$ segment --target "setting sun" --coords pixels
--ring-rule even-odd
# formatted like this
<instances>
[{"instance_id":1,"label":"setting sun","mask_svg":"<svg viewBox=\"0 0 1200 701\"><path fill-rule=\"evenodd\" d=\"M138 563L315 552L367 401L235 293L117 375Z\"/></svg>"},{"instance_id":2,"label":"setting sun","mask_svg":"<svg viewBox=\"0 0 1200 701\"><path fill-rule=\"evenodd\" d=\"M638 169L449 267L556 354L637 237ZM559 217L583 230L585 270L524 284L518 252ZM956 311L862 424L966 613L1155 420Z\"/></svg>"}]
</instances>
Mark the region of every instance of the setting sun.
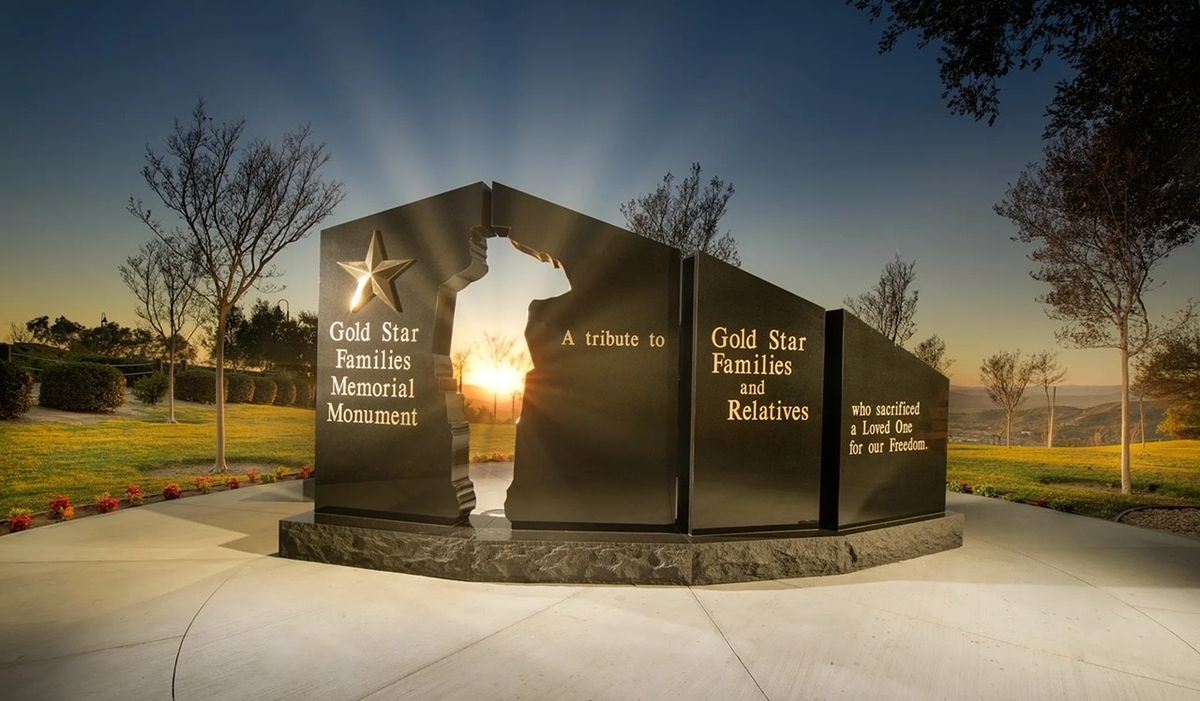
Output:
<instances>
[{"instance_id":1,"label":"setting sun","mask_svg":"<svg viewBox=\"0 0 1200 701\"><path fill-rule=\"evenodd\" d=\"M510 365L504 365L478 369L468 374L468 384L475 385L501 395L510 395L520 391L523 385L524 375L516 368Z\"/></svg>"}]
</instances>

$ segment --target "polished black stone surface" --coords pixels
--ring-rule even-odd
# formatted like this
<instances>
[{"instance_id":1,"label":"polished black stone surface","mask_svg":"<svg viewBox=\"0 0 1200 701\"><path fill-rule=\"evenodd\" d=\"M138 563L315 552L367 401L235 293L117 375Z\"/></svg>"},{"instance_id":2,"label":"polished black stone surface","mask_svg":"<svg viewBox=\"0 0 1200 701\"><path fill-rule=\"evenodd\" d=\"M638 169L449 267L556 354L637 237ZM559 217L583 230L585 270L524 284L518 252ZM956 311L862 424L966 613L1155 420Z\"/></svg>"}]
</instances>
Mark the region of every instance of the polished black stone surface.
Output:
<instances>
[{"instance_id":1,"label":"polished black stone surface","mask_svg":"<svg viewBox=\"0 0 1200 701\"><path fill-rule=\"evenodd\" d=\"M505 506L509 519L524 528L672 529L675 525L680 465L679 438L679 291L680 259L678 251L619 228L497 183L492 188L492 224L521 250L564 270L572 289L560 296L531 302L525 335L535 369L526 375L522 414L516 435L515 477Z\"/></svg>"},{"instance_id":2,"label":"polished black stone surface","mask_svg":"<svg viewBox=\"0 0 1200 701\"><path fill-rule=\"evenodd\" d=\"M945 506L949 380L843 309L826 313L826 337L825 426L821 526L833 530L943 513Z\"/></svg>"},{"instance_id":3,"label":"polished black stone surface","mask_svg":"<svg viewBox=\"0 0 1200 701\"><path fill-rule=\"evenodd\" d=\"M764 533L780 543L936 516L943 513L949 381L848 314L830 312L748 273L702 254L682 261L677 250L503 185L478 183L328 229L322 233L318 356L315 524L358 540L333 548L371 543L380 568L411 557L429 571L463 561L459 555L431 551L430 539L449 537L470 543L521 542L521 565L497 561L487 577L518 581L530 568L547 567L565 550L584 570L566 568L582 581L624 581L631 569L624 557L656 568L661 581L695 581L681 569L678 546L722 548L721 534L740 534L762 546ZM468 428L449 362L456 293L485 274L488 237L563 270L571 291L531 303L525 334L535 368L526 377L522 418L516 430L515 476L503 507L516 530L473 529L466 521L476 500L468 474Z\"/></svg>"},{"instance_id":4,"label":"polished black stone surface","mask_svg":"<svg viewBox=\"0 0 1200 701\"><path fill-rule=\"evenodd\" d=\"M467 473L468 447L462 397L456 391L449 361L455 294L486 271L484 238L490 233L490 189L479 183L326 229L321 236L319 324L316 412L316 517L348 515L441 523L463 522L476 502Z\"/></svg>"},{"instance_id":5,"label":"polished black stone surface","mask_svg":"<svg viewBox=\"0 0 1200 701\"><path fill-rule=\"evenodd\" d=\"M691 284L690 300L694 354L691 364L691 463L689 531L693 533L748 530L815 528L819 520L825 309L704 253L686 260L686 274Z\"/></svg>"}]
</instances>

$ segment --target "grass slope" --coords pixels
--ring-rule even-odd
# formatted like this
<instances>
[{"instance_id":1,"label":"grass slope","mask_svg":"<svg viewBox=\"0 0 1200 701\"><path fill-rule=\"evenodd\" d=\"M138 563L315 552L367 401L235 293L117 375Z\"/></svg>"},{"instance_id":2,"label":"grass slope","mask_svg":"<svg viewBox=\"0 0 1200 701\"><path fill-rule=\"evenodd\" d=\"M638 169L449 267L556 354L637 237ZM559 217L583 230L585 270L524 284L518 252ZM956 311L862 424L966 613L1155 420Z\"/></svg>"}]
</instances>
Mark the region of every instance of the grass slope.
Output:
<instances>
[{"instance_id":1,"label":"grass slope","mask_svg":"<svg viewBox=\"0 0 1200 701\"><path fill-rule=\"evenodd\" d=\"M54 496L65 493L77 504L92 504L95 494L106 491L119 498L130 484L139 484L147 494L157 493L168 482L177 482L186 488L192 486L187 478L149 475L147 471L170 466L211 464L214 453L214 413L211 407L182 407L177 409L178 425L164 424L166 410L162 406L143 409L139 418L115 418L94 423L0 422L0 518L6 518L9 508L20 507L41 511ZM296 467L313 461L314 443L314 413L312 409L234 404L227 406L227 461Z\"/></svg>"},{"instance_id":2,"label":"grass slope","mask_svg":"<svg viewBox=\"0 0 1200 701\"><path fill-rule=\"evenodd\" d=\"M177 408L178 425L166 425L164 406L146 407L134 402L134 415L81 422L0 422L0 519L6 518L10 508L19 507L41 512L56 495L65 494L76 504L92 504L96 494L106 491L119 498L130 484L138 484L148 494L158 493L166 483L177 482L186 489L192 487L195 479L184 476L156 475L150 471L178 466L198 466L185 472L201 475L214 458L214 412L212 407L187 405ZM256 463L293 468L313 463L315 417L312 409L238 404L227 405L227 460L231 463ZM471 455L512 454L516 429L512 424L472 425L470 448Z\"/></svg>"},{"instance_id":3,"label":"grass slope","mask_svg":"<svg viewBox=\"0 0 1200 701\"><path fill-rule=\"evenodd\" d=\"M470 452L472 456L491 456L497 453L507 456L515 452L515 424L494 424L484 423L482 424L470 424Z\"/></svg>"},{"instance_id":4,"label":"grass slope","mask_svg":"<svg viewBox=\"0 0 1200 701\"><path fill-rule=\"evenodd\" d=\"M1132 451L1133 495L1121 495L1120 490L1120 446L1063 448L950 445L948 478L951 483L969 483L976 492L981 487L991 487L999 497L1030 502L1046 498L1055 509L1110 519L1129 507L1146 505L1175 505L1200 503L1200 440L1151 442L1144 448L1136 444Z\"/></svg>"},{"instance_id":5,"label":"grass slope","mask_svg":"<svg viewBox=\"0 0 1200 701\"><path fill-rule=\"evenodd\" d=\"M148 493L157 493L168 481L190 486L188 478L152 475L150 471L174 465L208 465L213 455L213 408L192 405L178 408L179 425L163 424L164 407L139 408L136 416L81 423L34 422L30 421L0 422L0 520L15 506L41 511L54 496L66 493L76 504L90 504L97 493L107 491L119 497L129 484L139 484ZM949 453L949 481L970 484L973 488L988 487L997 495L1030 503L1045 498L1056 508L1107 519L1134 505L1200 504L1200 441L1168 441L1133 447L1134 496L1120 495L1119 450L1117 446L1070 448L1012 447L952 444ZM237 404L228 406L227 449L228 461L295 467L313 462L315 417L312 409ZM511 424L474 424L471 428L471 455L514 452L515 427Z\"/></svg>"},{"instance_id":6,"label":"grass slope","mask_svg":"<svg viewBox=\"0 0 1200 701\"><path fill-rule=\"evenodd\" d=\"M1056 446L1066 447L1103 445L1118 442L1120 434L1120 403L1104 403L1084 408L1069 406L1057 406L1055 411L1056 421ZM952 434L986 439L993 435L1004 434L1004 415L1000 409L992 409L970 413L951 413L950 426ZM1013 432L1013 444L1035 445L1044 444L1047 411L1043 405L1021 410L1014 419ZM1146 435L1151 440L1164 440L1170 437L1157 431L1157 427L1164 420L1167 404L1148 400L1144 403ZM1139 428L1139 408L1136 400L1132 405L1132 429L1136 435Z\"/></svg>"}]
</instances>

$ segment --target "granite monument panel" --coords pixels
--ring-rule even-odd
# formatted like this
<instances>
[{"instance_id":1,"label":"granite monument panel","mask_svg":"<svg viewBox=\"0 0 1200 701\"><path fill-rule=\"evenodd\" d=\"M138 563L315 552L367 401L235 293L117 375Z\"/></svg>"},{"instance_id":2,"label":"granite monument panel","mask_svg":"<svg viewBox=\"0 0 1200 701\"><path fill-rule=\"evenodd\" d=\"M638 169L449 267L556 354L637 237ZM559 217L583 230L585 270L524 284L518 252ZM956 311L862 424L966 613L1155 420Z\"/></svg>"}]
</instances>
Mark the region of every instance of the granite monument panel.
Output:
<instances>
[{"instance_id":1,"label":"granite monument panel","mask_svg":"<svg viewBox=\"0 0 1200 701\"><path fill-rule=\"evenodd\" d=\"M690 417L690 533L703 533L816 528L819 521L825 317L824 309L731 265L703 253L685 260L685 274L692 292L684 298L692 321L693 356L691 364Z\"/></svg>"},{"instance_id":2,"label":"granite monument panel","mask_svg":"<svg viewBox=\"0 0 1200 701\"><path fill-rule=\"evenodd\" d=\"M679 448L679 392L680 256L678 251L598 220L497 183L492 194L492 225L519 249L564 271L571 287L568 293L530 303L525 335L534 368L525 377L522 415L516 431L514 478L507 495L506 514L515 527L650 530L674 529L681 467Z\"/></svg>"},{"instance_id":3,"label":"granite monument panel","mask_svg":"<svg viewBox=\"0 0 1200 701\"><path fill-rule=\"evenodd\" d=\"M842 530L941 514L945 512L945 494L949 380L845 310L832 310L826 316L825 430L821 522L825 529Z\"/></svg>"},{"instance_id":4,"label":"granite monument panel","mask_svg":"<svg viewBox=\"0 0 1200 701\"><path fill-rule=\"evenodd\" d=\"M491 192L484 184L478 183L323 230L321 237L317 404L315 515L357 516L452 524L466 519L476 499L468 475L468 427L449 361L456 293L486 272L486 236L490 234Z\"/></svg>"},{"instance_id":5,"label":"granite monument panel","mask_svg":"<svg viewBox=\"0 0 1200 701\"><path fill-rule=\"evenodd\" d=\"M463 524L475 503L468 472L468 427L449 361L457 292L486 273L487 238L494 237L565 273L570 291L530 303L525 333L534 368L525 377L522 417L516 429L514 477L504 509L515 529L674 531L697 536L808 529L853 530L944 513L949 380L847 313L829 311L704 253L682 260L677 250L509 187L478 183L331 228L322 232L318 354L316 522L378 529L383 520Z\"/></svg>"}]
</instances>

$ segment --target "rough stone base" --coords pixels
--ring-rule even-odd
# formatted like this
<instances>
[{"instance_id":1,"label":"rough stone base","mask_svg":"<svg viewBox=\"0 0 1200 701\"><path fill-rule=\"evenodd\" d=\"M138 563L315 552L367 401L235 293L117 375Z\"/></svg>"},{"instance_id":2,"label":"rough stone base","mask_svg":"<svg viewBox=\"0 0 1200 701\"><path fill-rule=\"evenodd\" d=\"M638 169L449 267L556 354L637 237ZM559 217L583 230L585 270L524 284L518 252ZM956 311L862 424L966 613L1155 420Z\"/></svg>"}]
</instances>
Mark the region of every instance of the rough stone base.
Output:
<instances>
[{"instance_id":1,"label":"rough stone base","mask_svg":"<svg viewBox=\"0 0 1200 701\"><path fill-rule=\"evenodd\" d=\"M963 516L949 511L942 516L845 534L794 535L755 535L692 537L684 535L521 531L500 527L439 527L393 523L384 528L314 522L312 513L280 521L279 555L287 558L470 581L570 583L709 584L839 574L961 547L963 534Z\"/></svg>"}]
</instances>

